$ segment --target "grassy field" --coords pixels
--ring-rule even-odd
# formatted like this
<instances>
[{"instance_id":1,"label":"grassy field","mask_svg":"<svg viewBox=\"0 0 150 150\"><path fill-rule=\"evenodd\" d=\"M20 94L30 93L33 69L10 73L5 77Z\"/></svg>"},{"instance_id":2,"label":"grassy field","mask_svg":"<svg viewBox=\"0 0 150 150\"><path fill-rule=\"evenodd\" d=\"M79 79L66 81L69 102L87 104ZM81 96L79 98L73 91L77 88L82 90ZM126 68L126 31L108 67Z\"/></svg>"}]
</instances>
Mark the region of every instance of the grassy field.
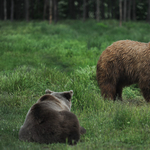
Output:
<instances>
[{"instance_id":1,"label":"grassy field","mask_svg":"<svg viewBox=\"0 0 150 150\"><path fill-rule=\"evenodd\" d=\"M123 102L104 101L100 94L100 90L97 84L96 77L96 65L99 57L106 47L118 40L128 39L143 42L150 42L150 25L143 22L131 22L123 23L123 27L119 27L119 21L111 20L102 21L98 23L93 20L85 21L87 22L66 20L54 25L55 24L49 25L48 22L32 22L28 23L24 22L4 22L0 21L0 150L34 149L75 150L84 150L82 149L93 150L101 149L108 150L108 149L115 150L131 150L150 149L150 104L146 103L140 92L137 85L133 85L124 89L123 92ZM72 112L78 116L81 126L85 127L87 132L76 146L70 146L67 144L53 144L49 145L43 144L23 142L19 141L18 134L20 127L23 123L28 110L44 93L46 88L48 88L54 91L59 91L74 90L74 95L72 101Z\"/></svg>"}]
</instances>

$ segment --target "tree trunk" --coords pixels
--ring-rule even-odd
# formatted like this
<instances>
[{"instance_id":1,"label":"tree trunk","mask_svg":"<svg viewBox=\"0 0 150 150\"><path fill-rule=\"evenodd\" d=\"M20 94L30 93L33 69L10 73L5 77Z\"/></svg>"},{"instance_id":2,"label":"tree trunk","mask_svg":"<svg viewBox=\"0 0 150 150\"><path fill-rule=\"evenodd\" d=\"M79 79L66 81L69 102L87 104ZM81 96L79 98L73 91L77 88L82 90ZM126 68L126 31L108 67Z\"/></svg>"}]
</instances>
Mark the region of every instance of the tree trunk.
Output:
<instances>
[{"instance_id":1,"label":"tree trunk","mask_svg":"<svg viewBox=\"0 0 150 150\"><path fill-rule=\"evenodd\" d=\"M105 19L105 11L104 0L101 0L100 11L101 11L101 15L102 19Z\"/></svg>"},{"instance_id":2,"label":"tree trunk","mask_svg":"<svg viewBox=\"0 0 150 150\"><path fill-rule=\"evenodd\" d=\"M100 1L98 0L96 0L97 2L96 15L96 19L98 23L100 20Z\"/></svg>"},{"instance_id":3,"label":"tree trunk","mask_svg":"<svg viewBox=\"0 0 150 150\"><path fill-rule=\"evenodd\" d=\"M53 23L52 22L52 0L49 0L49 24Z\"/></svg>"},{"instance_id":4,"label":"tree trunk","mask_svg":"<svg viewBox=\"0 0 150 150\"><path fill-rule=\"evenodd\" d=\"M4 19L3 18L3 13L4 11L3 12L4 6L3 8L4 4L3 6L3 1L0 1L0 20Z\"/></svg>"},{"instance_id":5,"label":"tree trunk","mask_svg":"<svg viewBox=\"0 0 150 150\"><path fill-rule=\"evenodd\" d=\"M127 4L127 0L124 0L124 21L126 21L126 14L127 6L126 8Z\"/></svg>"},{"instance_id":6,"label":"tree trunk","mask_svg":"<svg viewBox=\"0 0 150 150\"><path fill-rule=\"evenodd\" d=\"M43 16L43 20L45 20L46 12L47 4L47 0L44 0L44 5Z\"/></svg>"},{"instance_id":7,"label":"tree trunk","mask_svg":"<svg viewBox=\"0 0 150 150\"><path fill-rule=\"evenodd\" d=\"M111 15L112 4L112 0L108 0L108 12L106 13L108 13L107 17L109 20L112 16L111 17L112 13Z\"/></svg>"},{"instance_id":8,"label":"tree trunk","mask_svg":"<svg viewBox=\"0 0 150 150\"><path fill-rule=\"evenodd\" d=\"M135 22L136 18L136 2L137 1L133 0L133 19Z\"/></svg>"},{"instance_id":9,"label":"tree trunk","mask_svg":"<svg viewBox=\"0 0 150 150\"><path fill-rule=\"evenodd\" d=\"M120 12L119 10L120 14L120 26L122 26L122 0L119 0L119 6Z\"/></svg>"},{"instance_id":10,"label":"tree trunk","mask_svg":"<svg viewBox=\"0 0 150 150\"><path fill-rule=\"evenodd\" d=\"M128 21L132 20L131 19L131 0L129 0L128 9Z\"/></svg>"},{"instance_id":11,"label":"tree trunk","mask_svg":"<svg viewBox=\"0 0 150 150\"><path fill-rule=\"evenodd\" d=\"M86 19L86 0L83 0L83 21L87 20Z\"/></svg>"},{"instance_id":12,"label":"tree trunk","mask_svg":"<svg viewBox=\"0 0 150 150\"><path fill-rule=\"evenodd\" d=\"M114 2L111 0L110 1L110 18L113 19L114 17L114 10L113 12Z\"/></svg>"},{"instance_id":13,"label":"tree trunk","mask_svg":"<svg viewBox=\"0 0 150 150\"><path fill-rule=\"evenodd\" d=\"M77 19L83 18L82 17L82 13L80 8L82 7L82 3L81 0L78 0L77 15Z\"/></svg>"},{"instance_id":14,"label":"tree trunk","mask_svg":"<svg viewBox=\"0 0 150 150\"><path fill-rule=\"evenodd\" d=\"M86 0L86 18L89 18L89 0Z\"/></svg>"},{"instance_id":15,"label":"tree trunk","mask_svg":"<svg viewBox=\"0 0 150 150\"><path fill-rule=\"evenodd\" d=\"M54 22L57 23L58 17L58 1L56 0L54 0Z\"/></svg>"},{"instance_id":16,"label":"tree trunk","mask_svg":"<svg viewBox=\"0 0 150 150\"><path fill-rule=\"evenodd\" d=\"M69 9L69 15L70 19L75 19L75 11L74 0L70 0L68 1Z\"/></svg>"},{"instance_id":17,"label":"tree trunk","mask_svg":"<svg viewBox=\"0 0 150 150\"><path fill-rule=\"evenodd\" d=\"M14 19L14 0L11 0L11 16L10 14L11 18L11 21L15 20Z\"/></svg>"},{"instance_id":18,"label":"tree trunk","mask_svg":"<svg viewBox=\"0 0 150 150\"><path fill-rule=\"evenodd\" d=\"M150 0L148 0L148 12L147 19L150 24Z\"/></svg>"},{"instance_id":19,"label":"tree trunk","mask_svg":"<svg viewBox=\"0 0 150 150\"><path fill-rule=\"evenodd\" d=\"M25 0L25 18L28 23L29 20L29 0Z\"/></svg>"},{"instance_id":20,"label":"tree trunk","mask_svg":"<svg viewBox=\"0 0 150 150\"><path fill-rule=\"evenodd\" d=\"M7 2L8 1L4 0L4 20L7 20Z\"/></svg>"}]
</instances>

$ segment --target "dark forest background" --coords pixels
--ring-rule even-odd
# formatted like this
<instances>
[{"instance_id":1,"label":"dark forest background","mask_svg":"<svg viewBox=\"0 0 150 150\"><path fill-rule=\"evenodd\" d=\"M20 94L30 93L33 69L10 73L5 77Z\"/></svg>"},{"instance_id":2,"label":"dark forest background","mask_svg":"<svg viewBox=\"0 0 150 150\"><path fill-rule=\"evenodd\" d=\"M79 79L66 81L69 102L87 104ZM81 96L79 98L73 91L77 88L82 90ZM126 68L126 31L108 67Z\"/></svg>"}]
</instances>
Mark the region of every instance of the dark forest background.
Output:
<instances>
[{"instance_id":1,"label":"dark forest background","mask_svg":"<svg viewBox=\"0 0 150 150\"><path fill-rule=\"evenodd\" d=\"M83 21L90 18L95 19L99 21L102 19L116 19L121 21L140 20L150 21L150 0L0 0L0 19L3 20L24 20L28 21L33 20L49 20L50 22L54 21L55 23L60 20L65 19L83 19Z\"/></svg>"}]
</instances>

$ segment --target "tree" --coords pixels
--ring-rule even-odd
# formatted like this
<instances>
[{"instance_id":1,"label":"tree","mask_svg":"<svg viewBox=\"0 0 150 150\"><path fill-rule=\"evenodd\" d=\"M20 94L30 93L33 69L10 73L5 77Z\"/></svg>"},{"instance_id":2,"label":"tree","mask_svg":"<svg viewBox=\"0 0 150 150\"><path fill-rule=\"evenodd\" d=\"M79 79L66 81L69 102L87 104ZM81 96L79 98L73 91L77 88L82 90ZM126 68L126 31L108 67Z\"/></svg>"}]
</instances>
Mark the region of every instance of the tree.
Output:
<instances>
[{"instance_id":1,"label":"tree","mask_svg":"<svg viewBox=\"0 0 150 150\"><path fill-rule=\"evenodd\" d=\"M86 19L86 0L83 0L83 21L87 20Z\"/></svg>"},{"instance_id":2,"label":"tree","mask_svg":"<svg viewBox=\"0 0 150 150\"><path fill-rule=\"evenodd\" d=\"M129 0L128 5L128 21L132 20L131 19L131 0Z\"/></svg>"},{"instance_id":3,"label":"tree","mask_svg":"<svg viewBox=\"0 0 150 150\"><path fill-rule=\"evenodd\" d=\"M150 0L148 0L148 12L147 19L150 24Z\"/></svg>"},{"instance_id":4,"label":"tree","mask_svg":"<svg viewBox=\"0 0 150 150\"><path fill-rule=\"evenodd\" d=\"M120 14L120 26L122 26L122 0L119 0L119 8L120 12L119 10Z\"/></svg>"},{"instance_id":5,"label":"tree","mask_svg":"<svg viewBox=\"0 0 150 150\"><path fill-rule=\"evenodd\" d=\"M4 12L3 8L4 10L4 6L3 2L5 1L0 1L0 19L2 20L4 16L3 12L4 14Z\"/></svg>"},{"instance_id":6,"label":"tree","mask_svg":"<svg viewBox=\"0 0 150 150\"><path fill-rule=\"evenodd\" d=\"M29 20L29 0L25 0L25 18L28 23Z\"/></svg>"},{"instance_id":7,"label":"tree","mask_svg":"<svg viewBox=\"0 0 150 150\"><path fill-rule=\"evenodd\" d=\"M101 12L101 18L104 19L105 19L105 11L104 0L101 0L100 10Z\"/></svg>"},{"instance_id":8,"label":"tree","mask_svg":"<svg viewBox=\"0 0 150 150\"><path fill-rule=\"evenodd\" d=\"M127 4L127 0L124 0L124 21L126 21L126 16L127 6L126 8Z\"/></svg>"},{"instance_id":9,"label":"tree","mask_svg":"<svg viewBox=\"0 0 150 150\"><path fill-rule=\"evenodd\" d=\"M113 12L112 9L113 6L112 6L114 2L111 1L113 0L108 0L108 4L107 2L108 6L108 16L107 14L108 18L112 18L113 13L111 12Z\"/></svg>"},{"instance_id":10,"label":"tree","mask_svg":"<svg viewBox=\"0 0 150 150\"><path fill-rule=\"evenodd\" d=\"M136 2L137 1L133 0L133 19L135 22L136 18Z\"/></svg>"},{"instance_id":11,"label":"tree","mask_svg":"<svg viewBox=\"0 0 150 150\"><path fill-rule=\"evenodd\" d=\"M8 1L4 0L4 20L7 20L7 2Z\"/></svg>"},{"instance_id":12,"label":"tree","mask_svg":"<svg viewBox=\"0 0 150 150\"><path fill-rule=\"evenodd\" d=\"M11 16L10 14L11 18L11 21L15 20L14 19L14 0L11 0Z\"/></svg>"},{"instance_id":13,"label":"tree","mask_svg":"<svg viewBox=\"0 0 150 150\"><path fill-rule=\"evenodd\" d=\"M62 19L68 18L73 19L79 19L83 18L83 21L90 17L99 21L100 19L111 18L115 19L120 20L120 24L124 19L124 21L129 20L143 20L145 19L150 20L150 7L149 0L96 0L44 0L0 0L0 19L6 20L9 19L12 21L15 20L21 20L25 18L26 21L29 21L31 19L49 19L50 23L54 20L55 24L58 20L58 15Z\"/></svg>"},{"instance_id":14,"label":"tree","mask_svg":"<svg viewBox=\"0 0 150 150\"><path fill-rule=\"evenodd\" d=\"M47 3L48 5L48 0L44 0L44 4L43 15L43 20L45 20L46 13Z\"/></svg>"},{"instance_id":15,"label":"tree","mask_svg":"<svg viewBox=\"0 0 150 150\"><path fill-rule=\"evenodd\" d=\"M82 1L81 0L77 0L78 4L77 11L77 19L82 18L82 13L81 9L82 5Z\"/></svg>"},{"instance_id":16,"label":"tree","mask_svg":"<svg viewBox=\"0 0 150 150\"><path fill-rule=\"evenodd\" d=\"M110 18L114 18L114 12L113 8L115 3L111 0L110 1L109 3L110 5L109 9L110 7Z\"/></svg>"},{"instance_id":17,"label":"tree","mask_svg":"<svg viewBox=\"0 0 150 150\"><path fill-rule=\"evenodd\" d=\"M52 22L52 0L49 0L49 24L53 23Z\"/></svg>"},{"instance_id":18,"label":"tree","mask_svg":"<svg viewBox=\"0 0 150 150\"><path fill-rule=\"evenodd\" d=\"M100 0L96 0L97 4L96 2L97 5L96 12L96 19L99 23L100 19Z\"/></svg>"},{"instance_id":19,"label":"tree","mask_svg":"<svg viewBox=\"0 0 150 150\"><path fill-rule=\"evenodd\" d=\"M86 18L89 18L89 0L86 0Z\"/></svg>"},{"instance_id":20,"label":"tree","mask_svg":"<svg viewBox=\"0 0 150 150\"><path fill-rule=\"evenodd\" d=\"M57 23L58 17L58 0L54 0L54 22Z\"/></svg>"},{"instance_id":21,"label":"tree","mask_svg":"<svg viewBox=\"0 0 150 150\"><path fill-rule=\"evenodd\" d=\"M75 19L75 11L74 0L70 0L68 1L69 9L69 18L74 19Z\"/></svg>"}]
</instances>

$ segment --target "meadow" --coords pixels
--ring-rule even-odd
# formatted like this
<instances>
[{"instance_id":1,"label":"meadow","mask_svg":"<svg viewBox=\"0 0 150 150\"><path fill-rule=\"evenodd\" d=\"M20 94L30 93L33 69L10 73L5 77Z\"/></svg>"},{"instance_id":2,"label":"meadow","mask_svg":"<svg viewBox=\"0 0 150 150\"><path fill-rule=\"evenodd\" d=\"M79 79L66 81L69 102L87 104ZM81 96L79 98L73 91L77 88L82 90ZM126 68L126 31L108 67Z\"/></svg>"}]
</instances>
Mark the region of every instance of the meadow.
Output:
<instances>
[{"instance_id":1,"label":"meadow","mask_svg":"<svg viewBox=\"0 0 150 150\"><path fill-rule=\"evenodd\" d=\"M143 42L150 42L150 24L143 22L125 22L122 27L119 27L119 22L115 20L104 20L98 23L93 20L89 20L85 22L77 20L65 20L58 23L49 25L47 21L41 22L18 22L0 21L0 150L35 149L45 149L80 150L84 149L91 150L95 150L99 149L106 150L124 150L133 149L137 150L150 149L150 104L144 101L137 84L127 87L123 91L123 102L117 101L105 100L101 97L100 90L97 84L96 77L96 65L99 57L106 47L118 40L123 40L128 39ZM62 91L73 90L74 93L72 101L72 112L77 115L81 125L87 130L86 134L82 136L80 142L74 146L70 146L67 144L43 144L23 142L18 140L18 134L20 127L23 123L27 112L32 105L44 94L46 89L50 89L53 91Z\"/></svg>"}]
</instances>

